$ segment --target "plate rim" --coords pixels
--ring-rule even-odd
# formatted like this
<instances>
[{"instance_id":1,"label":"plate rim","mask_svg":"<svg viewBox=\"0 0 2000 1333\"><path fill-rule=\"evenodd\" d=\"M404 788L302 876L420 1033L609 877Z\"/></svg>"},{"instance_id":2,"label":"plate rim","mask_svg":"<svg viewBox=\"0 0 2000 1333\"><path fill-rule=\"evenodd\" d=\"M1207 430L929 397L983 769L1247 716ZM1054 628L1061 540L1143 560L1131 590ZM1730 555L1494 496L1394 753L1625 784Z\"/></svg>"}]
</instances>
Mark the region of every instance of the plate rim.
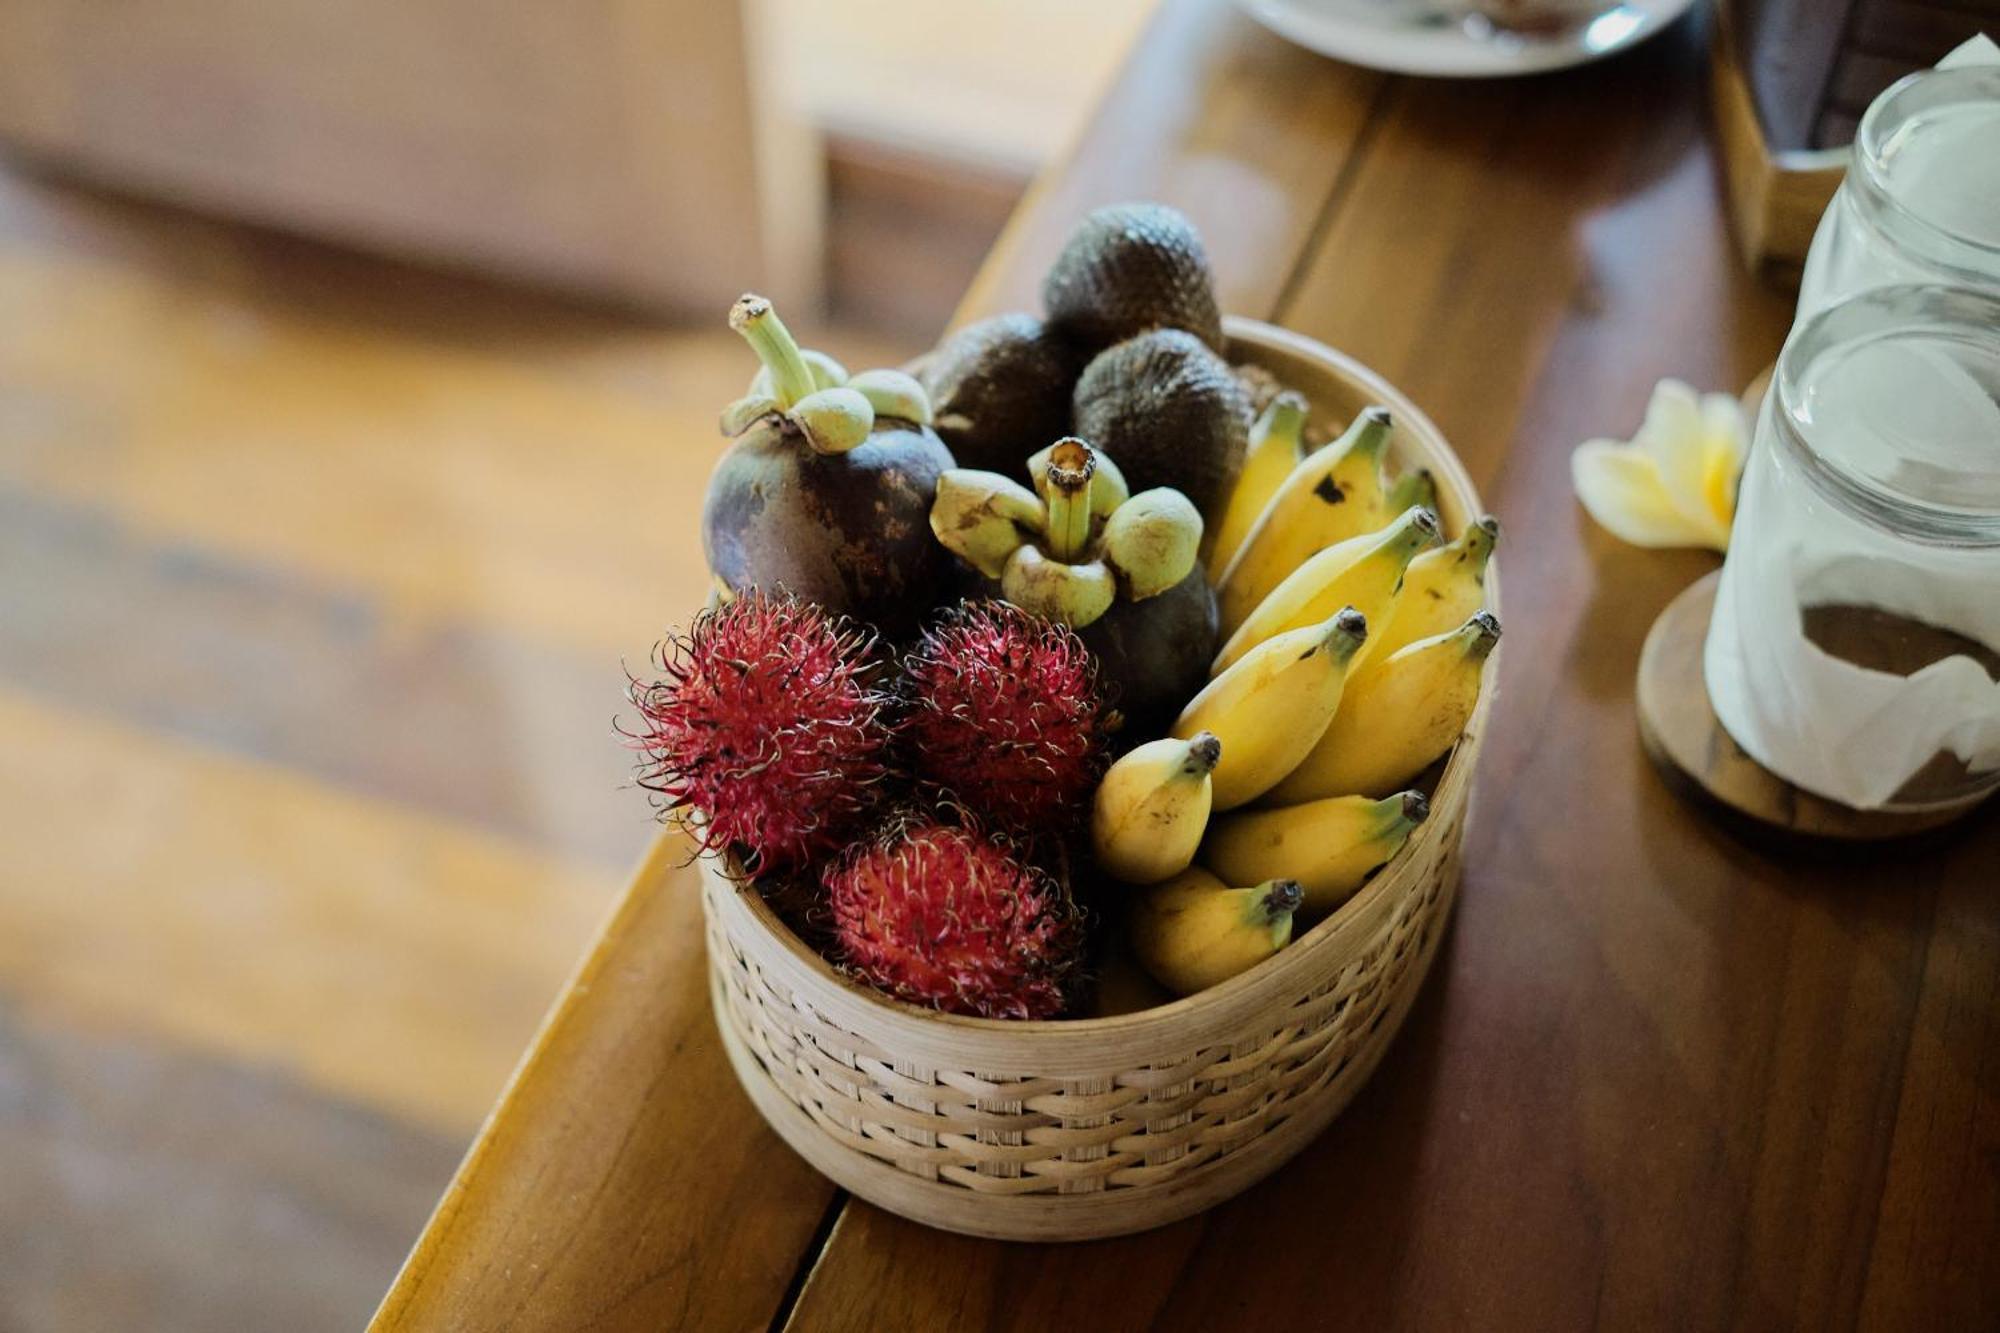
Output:
<instances>
[{"instance_id":1,"label":"plate rim","mask_svg":"<svg viewBox=\"0 0 2000 1333\"><path fill-rule=\"evenodd\" d=\"M1342 62L1389 73L1432 78L1478 80L1528 76L1572 68L1602 60L1631 49L1665 30L1694 6L1697 0L1622 0L1626 4L1646 11L1644 19L1627 35L1601 50L1589 51L1568 42L1525 48L1532 53L1525 60L1517 47L1510 58L1498 54L1501 48L1484 46L1461 34L1440 39L1451 47L1465 51L1484 50L1494 54L1491 63L1439 65L1392 55L1385 57L1363 36L1359 42L1343 40L1336 34L1363 31L1329 16L1304 12L1298 0L1237 0L1237 7L1269 31L1305 49ZM1405 45L1405 40L1392 37L1389 43L1392 51Z\"/></svg>"}]
</instances>

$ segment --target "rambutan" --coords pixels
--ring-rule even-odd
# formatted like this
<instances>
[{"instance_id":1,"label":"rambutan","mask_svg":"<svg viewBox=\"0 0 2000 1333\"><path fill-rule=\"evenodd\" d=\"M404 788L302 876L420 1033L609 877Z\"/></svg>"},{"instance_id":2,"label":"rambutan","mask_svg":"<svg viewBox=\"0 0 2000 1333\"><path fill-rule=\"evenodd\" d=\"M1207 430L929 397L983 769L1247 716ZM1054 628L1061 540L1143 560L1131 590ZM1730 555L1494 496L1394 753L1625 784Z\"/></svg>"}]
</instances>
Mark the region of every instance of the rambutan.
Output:
<instances>
[{"instance_id":1,"label":"rambutan","mask_svg":"<svg viewBox=\"0 0 2000 1333\"><path fill-rule=\"evenodd\" d=\"M838 849L875 801L887 770L892 737L887 697L875 683L879 668L872 636L804 599L752 591L729 604L700 613L685 632L671 637L656 653L660 678L649 683L632 678L629 696L641 715L641 729L627 733L628 744L641 754L638 783L653 793L662 818L683 826L706 848L743 847L751 870L798 868Z\"/></svg>"},{"instance_id":2,"label":"rambutan","mask_svg":"<svg viewBox=\"0 0 2000 1333\"><path fill-rule=\"evenodd\" d=\"M950 824L925 815L905 814L870 840L851 848L822 872L835 933L837 958L855 975L896 998L954 1013L995 1018L1035 1019L1055 1017L1064 1007L1082 958L1085 938L1082 915L1061 881L1021 857L1006 838L986 834L970 818Z\"/></svg>"},{"instance_id":3,"label":"rambutan","mask_svg":"<svg viewBox=\"0 0 2000 1333\"><path fill-rule=\"evenodd\" d=\"M955 606L929 625L906 657L904 732L915 776L926 789L944 794L998 827L1034 834L1061 833L1078 823L1107 760L1108 712L1098 683L1096 661L1073 630L1000 601L980 601Z\"/></svg>"}]
</instances>

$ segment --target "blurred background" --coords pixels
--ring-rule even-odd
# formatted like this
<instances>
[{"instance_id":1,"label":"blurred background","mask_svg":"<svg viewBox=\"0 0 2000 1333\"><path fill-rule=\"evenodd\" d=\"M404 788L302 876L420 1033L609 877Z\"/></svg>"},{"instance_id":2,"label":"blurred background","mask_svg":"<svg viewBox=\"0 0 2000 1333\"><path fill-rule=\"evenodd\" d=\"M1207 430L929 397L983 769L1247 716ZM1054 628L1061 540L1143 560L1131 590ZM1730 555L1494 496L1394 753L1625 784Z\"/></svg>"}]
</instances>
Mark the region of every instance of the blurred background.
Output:
<instances>
[{"instance_id":1,"label":"blurred background","mask_svg":"<svg viewBox=\"0 0 2000 1333\"><path fill-rule=\"evenodd\" d=\"M142 6L3 0L0 35L0 1329L354 1329L373 1309L543 1013L653 831L611 729L624 676L703 595L696 517L719 410L755 367L722 315L742 288L773 294L795 328L854 367L896 363L931 343L1029 179L1074 133L1143 20L1148 0L669 0L524 6L489 0L161 0Z\"/></svg>"}]
</instances>

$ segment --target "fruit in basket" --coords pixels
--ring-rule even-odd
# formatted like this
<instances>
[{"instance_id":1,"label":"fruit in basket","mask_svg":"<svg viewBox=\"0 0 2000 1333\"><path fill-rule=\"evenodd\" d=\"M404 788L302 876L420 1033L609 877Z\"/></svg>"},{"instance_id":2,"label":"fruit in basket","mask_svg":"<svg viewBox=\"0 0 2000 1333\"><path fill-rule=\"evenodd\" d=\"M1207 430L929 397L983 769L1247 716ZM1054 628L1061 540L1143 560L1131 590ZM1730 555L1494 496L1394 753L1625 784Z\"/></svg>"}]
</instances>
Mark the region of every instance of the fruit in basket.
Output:
<instances>
[{"instance_id":1,"label":"fruit in basket","mask_svg":"<svg viewBox=\"0 0 2000 1333\"><path fill-rule=\"evenodd\" d=\"M1265 597L1314 553L1352 537L1378 529L1387 518L1378 465L1392 432L1388 410L1374 406L1363 411L1340 438L1313 453L1295 468L1271 498L1220 579L1217 591L1224 634L1232 634Z\"/></svg>"},{"instance_id":2,"label":"fruit in basket","mask_svg":"<svg viewBox=\"0 0 2000 1333\"><path fill-rule=\"evenodd\" d=\"M1276 374L1264 366L1253 363L1232 364L1232 371L1246 399L1253 420L1263 415L1279 394L1288 391Z\"/></svg>"},{"instance_id":3,"label":"fruit in basket","mask_svg":"<svg viewBox=\"0 0 2000 1333\"><path fill-rule=\"evenodd\" d=\"M1203 572L1195 567L1177 584L1147 601L1115 600L1105 614L1078 632L1102 665L1107 680L1115 682L1115 703L1123 715L1127 736L1155 736L1163 733L1187 699L1203 686L1219 635L1215 598Z\"/></svg>"},{"instance_id":4,"label":"fruit in basket","mask_svg":"<svg viewBox=\"0 0 2000 1333\"><path fill-rule=\"evenodd\" d=\"M663 818L678 824L706 849L743 848L750 869L792 869L838 848L872 806L888 772L892 739L886 694L877 687L873 641L866 632L801 599L753 591L730 603L698 614L685 633L670 638L658 651L658 680L631 680L630 698L641 716L627 743L641 755L638 783L654 794Z\"/></svg>"},{"instance_id":5,"label":"fruit in basket","mask_svg":"<svg viewBox=\"0 0 2000 1333\"><path fill-rule=\"evenodd\" d=\"M1007 839L987 834L971 821L944 822L926 815L906 814L829 865L823 874L839 962L854 975L895 998L952 1013L992 1018L1041 1019L1056 1017L1069 1002L1083 956L1083 917L1062 882L1025 859Z\"/></svg>"},{"instance_id":6,"label":"fruit in basket","mask_svg":"<svg viewBox=\"0 0 2000 1333\"><path fill-rule=\"evenodd\" d=\"M1132 495L1119 467L1079 439L1066 438L1030 457L1028 470L1037 492L997 474L957 468L941 476L929 522L939 542L973 568L1002 598L1039 616L1075 627L1100 663L1100 677L1116 704L1135 725L1170 714L1204 679L1206 662L1194 660L1204 647L1211 658L1216 634L1214 598L1195 560L1203 522L1185 498L1165 487Z\"/></svg>"},{"instance_id":7,"label":"fruit in basket","mask_svg":"<svg viewBox=\"0 0 2000 1333\"><path fill-rule=\"evenodd\" d=\"M1066 345L1034 315L1016 312L985 319L958 330L926 358L920 375L935 414L934 427L961 467L1013 475L1032 451L1070 431L1071 392L1078 370Z\"/></svg>"},{"instance_id":8,"label":"fruit in basket","mask_svg":"<svg viewBox=\"0 0 2000 1333\"><path fill-rule=\"evenodd\" d=\"M1407 567L1418 554L1436 546L1441 537L1435 513L1423 508L1408 510L1376 532L1354 537L1314 554L1274 589L1241 624L1218 654L1213 670L1220 673L1256 645L1280 632L1319 622L1342 606L1351 606L1376 626L1398 598ZM1372 655L1375 647L1372 634L1360 657Z\"/></svg>"},{"instance_id":9,"label":"fruit in basket","mask_svg":"<svg viewBox=\"0 0 2000 1333\"><path fill-rule=\"evenodd\" d=\"M1128 600L1137 602L1156 597L1182 581L1196 567L1203 521L1186 496L1173 488L1161 487L1135 494L1111 511L1104 522L1099 540L1106 563L1117 573Z\"/></svg>"},{"instance_id":10,"label":"fruit in basket","mask_svg":"<svg viewBox=\"0 0 2000 1333\"><path fill-rule=\"evenodd\" d=\"M747 396L723 411L723 430L734 438L711 475L703 513L703 544L712 574L734 595L754 587L787 591L900 637L941 598L950 576L950 563L929 536L926 520L938 478L954 460L929 426L930 406L920 384L900 371L868 371L851 377L833 360L802 352L765 298L747 295L735 304L729 318L764 363Z\"/></svg>"},{"instance_id":11,"label":"fruit in basket","mask_svg":"<svg viewBox=\"0 0 2000 1333\"><path fill-rule=\"evenodd\" d=\"M1348 794L1382 796L1407 784L1455 744L1476 705L1484 663L1501 636L1500 622L1491 612L1478 611L1459 628L1412 643L1393 654L1372 660L1357 671L1330 727L1292 773L1270 790L1272 801L1289 804Z\"/></svg>"},{"instance_id":12,"label":"fruit in basket","mask_svg":"<svg viewBox=\"0 0 2000 1333\"><path fill-rule=\"evenodd\" d=\"M1385 511L1393 516L1416 506L1437 510L1437 494L1434 474L1427 468L1417 468L1403 474L1385 487Z\"/></svg>"},{"instance_id":13,"label":"fruit in basket","mask_svg":"<svg viewBox=\"0 0 2000 1333\"><path fill-rule=\"evenodd\" d=\"M1127 883L1150 884L1172 877L1191 865L1210 815L1212 796L1211 774L1221 754L1221 743L1212 732L1200 732L1187 739L1165 738L1142 744L1118 759L1100 781L1093 800L1092 843L1097 866Z\"/></svg>"},{"instance_id":14,"label":"fruit in basket","mask_svg":"<svg viewBox=\"0 0 2000 1333\"><path fill-rule=\"evenodd\" d=\"M1130 931L1121 928L1106 942L1103 957L1093 962L1092 969L1095 974L1087 1015L1091 1018L1105 1018L1150 1010L1173 1002L1177 997L1155 981L1133 956L1126 938Z\"/></svg>"},{"instance_id":15,"label":"fruit in basket","mask_svg":"<svg viewBox=\"0 0 2000 1333\"><path fill-rule=\"evenodd\" d=\"M1340 708L1348 665L1366 638L1366 622L1360 614L1348 607L1315 625L1282 633L1258 645L1208 684L1186 706L1173 728L1173 735L1188 739L1205 730L1219 737L1223 752L1212 776L1214 810L1228 810L1251 801L1283 780L1312 750Z\"/></svg>"},{"instance_id":16,"label":"fruit in basket","mask_svg":"<svg viewBox=\"0 0 2000 1333\"><path fill-rule=\"evenodd\" d=\"M1244 463L1234 484L1213 537L1206 563L1211 577L1219 577L1282 482L1307 455L1303 433L1308 413L1308 402L1296 392L1279 391L1262 410L1250 432Z\"/></svg>"},{"instance_id":17,"label":"fruit in basket","mask_svg":"<svg viewBox=\"0 0 2000 1333\"><path fill-rule=\"evenodd\" d=\"M1172 487L1184 493L1206 517L1218 517L1243 461L1249 421L1248 403L1229 366L1198 338L1180 329L1164 328L1141 333L1102 351L1086 366L1074 389L1072 429L1115 461L1134 488Z\"/></svg>"},{"instance_id":18,"label":"fruit in basket","mask_svg":"<svg viewBox=\"0 0 2000 1333\"><path fill-rule=\"evenodd\" d=\"M1406 573L1403 584L1369 653L1383 658L1414 642L1459 626L1485 602L1485 574L1499 536L1499 522L1489 514L1468 528L1456 540L1415 557Z\"/></svg>"},{"instance_id":19,"label":"fruit in basket","mask_svg":"<svg viewBox=\"0 0 2000 1333\"><path fill-rule=\"evenodd\" d=\"M1229 883L1252 883L1284 874L1298 880L1304 893L1303 912L1320 916L1339 906L1399 851L1416 827L1428 817L1428 801L1414 789L1378 800L1363 796L1340 796L1283 807L1236 812L1214 821L1199 852L1202 865Z\"/></svg>"},{"instance_id":20,"label":"fruit in basket","mask_svg":"<svg viewBox=\"0 0 2000 1333\"><path fill-rule=\"evenodd\" d=\"M1131 909L1127 928L1134 954L1149 974L1175 994L1186 996L1223 982L1275 954L1291 940L1293 916L1302 903L1302 888L1291 879L1275 879L1245 888L1232 888L1206 870L1193 866L1172 879L1143 890Z\"/></svg>"},{"instance_id":21,"label":"fruit in basket","mask_svg":"<svg viewBox=\"0 0 2000 1333\"><path fill-rule=\"evenodd\" d=\"M903 732L915 777L930 792L946 794L994 824L1026 834L1060 833L1078 824L1107 759L1107 710L1097 682L1097 664L1073 631L998 600L955 606L928 624L904 659Z\"/></svg>"},{"instance_id":22,"label":"fruit in basket","mask_svg":"<svg viewBox=\"0 0 2000 1333\"><path fill-rule=\"evenodd\" d=\"M1184 329L1218 353L1224 347L1221 320L1205 248L1193 224L1177 210L1155 203L1125 203L1095 209L1076 226L1044 278L1043 299L1049 323L1078 348L1092 353L1150 328Z\"/></svg>"}]
</instances>

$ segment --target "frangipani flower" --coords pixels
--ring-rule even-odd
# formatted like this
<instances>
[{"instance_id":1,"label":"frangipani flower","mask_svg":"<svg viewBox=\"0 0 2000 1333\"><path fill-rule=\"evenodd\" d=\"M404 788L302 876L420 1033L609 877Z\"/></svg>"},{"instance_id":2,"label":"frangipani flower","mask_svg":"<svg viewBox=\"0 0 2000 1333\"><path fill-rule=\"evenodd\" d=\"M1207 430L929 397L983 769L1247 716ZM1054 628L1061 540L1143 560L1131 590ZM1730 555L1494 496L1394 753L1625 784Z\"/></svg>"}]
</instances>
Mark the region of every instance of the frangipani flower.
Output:
<instances>
[{"instance_id":1,"label":"frangipani flower","mask_svg":"<svg viewBox=\"0 0 2000 1333\"><path fill-rule=\"evenodd\" d=\"M1597 438L1578 446L1572 457L1573 482L1581 503L1598 523L1626 542L1645 547L1704 547L1726 551L1749 434L1741 403L1728 394L1699 395L1687 384L1669 378L1656 385L1640 430L1629 443Z\"/></svg>"}]
</instances>

